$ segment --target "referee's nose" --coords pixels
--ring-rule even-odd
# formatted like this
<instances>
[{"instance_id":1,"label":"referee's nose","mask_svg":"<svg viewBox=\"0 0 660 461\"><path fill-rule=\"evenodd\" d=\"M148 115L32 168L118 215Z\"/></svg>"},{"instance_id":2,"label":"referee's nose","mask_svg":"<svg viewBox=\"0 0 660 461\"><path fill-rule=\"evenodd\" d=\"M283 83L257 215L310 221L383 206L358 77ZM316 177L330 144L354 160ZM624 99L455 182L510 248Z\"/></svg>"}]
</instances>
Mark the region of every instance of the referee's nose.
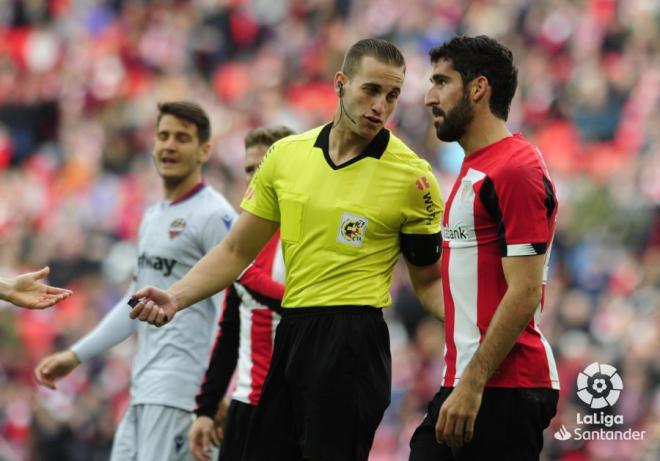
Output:
<instances>
[{"instance_id":1,"label":"referee's nose","mask_svg":"<svg viewBox=\"0 0 660 461\"><path fill-rule=\"evenodd\" d=\"M372 104L371 108L373 112L379 116L381 116L384 112L386 105L386 100L385 96L380 96L376 98L375 97L375 101Z\"/></svg>"}]
</instances>

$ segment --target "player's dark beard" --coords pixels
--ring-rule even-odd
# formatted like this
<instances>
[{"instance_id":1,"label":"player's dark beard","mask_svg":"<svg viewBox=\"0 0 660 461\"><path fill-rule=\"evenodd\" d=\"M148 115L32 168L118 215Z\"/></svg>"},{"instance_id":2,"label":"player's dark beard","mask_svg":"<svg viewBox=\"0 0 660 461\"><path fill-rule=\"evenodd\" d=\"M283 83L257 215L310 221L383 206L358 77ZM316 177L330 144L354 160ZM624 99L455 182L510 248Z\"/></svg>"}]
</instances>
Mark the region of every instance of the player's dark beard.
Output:
<instances>
[{"instance_id":1,"label":"player's dark beard","mask_svg":"<svg viewBox=\"0 0 660 461\"><path fill-rule=\"evenodd\" d=\"M439 139L445 142L451 142L458 141L465 133L469 124L473 118L473 110L469 103L468 92L464 90L461 99L456 106L446 113L436 106L432 106L432 113L436 116L443 116L443 120L440 124L436 126L436 134Z\"/></svg>"}]
</instances>

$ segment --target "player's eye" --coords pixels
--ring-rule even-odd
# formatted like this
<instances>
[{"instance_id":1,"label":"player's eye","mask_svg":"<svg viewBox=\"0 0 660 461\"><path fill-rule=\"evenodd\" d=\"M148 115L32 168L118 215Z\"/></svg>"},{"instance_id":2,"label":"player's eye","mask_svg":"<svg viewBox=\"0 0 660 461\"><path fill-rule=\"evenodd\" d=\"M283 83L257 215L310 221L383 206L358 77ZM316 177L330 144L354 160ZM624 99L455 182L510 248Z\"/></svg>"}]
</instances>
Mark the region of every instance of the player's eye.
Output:
<instances>
[{"instance_id":1,"label":"player's eye","mask_svg":"<svg viewBox=\"0 0 660 461\"><path fill-rule=\"evenodd\" d=\"M252 174L256 171L256 167L254 166L248 166L246 167L245 168L245 172L247 175L251 175Z\"/></svg>"}]
</instances>

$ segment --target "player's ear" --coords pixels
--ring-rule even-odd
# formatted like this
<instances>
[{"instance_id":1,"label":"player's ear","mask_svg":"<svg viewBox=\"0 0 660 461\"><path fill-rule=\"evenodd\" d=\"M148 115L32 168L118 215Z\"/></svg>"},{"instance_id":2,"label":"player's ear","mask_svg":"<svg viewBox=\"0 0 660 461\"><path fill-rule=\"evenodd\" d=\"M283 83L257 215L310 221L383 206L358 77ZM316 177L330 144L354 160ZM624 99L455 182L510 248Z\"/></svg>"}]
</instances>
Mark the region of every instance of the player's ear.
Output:
<instances>
[{"instance_id":1,"label":"player's ear","mask_svg":"<svg viewBox=\"0 0 660 461\"><path fill-rule=\"evenodd\" d=\"M211 153L211 146L209 142L206 142L208 143L204 143L200 148L201 150L200 161L201 163L205 163L210 159Z\"/></svg>"},{"instance_id":2,"label":"player's ear","mask_svg":"<svg viewBox=\"0 0 660 461\"><path fill-rule=\"evenodd\" d=\"M486 97L489 86L488 80L485 76L481 75L474 79L469 86L470 98L473 102L478 103L482 101Z\"/></svg>"}]
</instances>

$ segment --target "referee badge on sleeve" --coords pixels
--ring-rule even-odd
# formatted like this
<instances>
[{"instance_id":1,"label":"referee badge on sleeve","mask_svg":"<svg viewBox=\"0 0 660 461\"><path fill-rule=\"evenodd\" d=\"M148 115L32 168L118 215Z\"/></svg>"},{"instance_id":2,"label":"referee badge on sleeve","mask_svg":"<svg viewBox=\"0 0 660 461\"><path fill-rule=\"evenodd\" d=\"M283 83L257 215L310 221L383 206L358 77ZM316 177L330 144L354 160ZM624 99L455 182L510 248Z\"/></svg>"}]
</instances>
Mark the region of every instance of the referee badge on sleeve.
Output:
<instances>
[{"instance_id":1,"label":"referee badge on sleeve","mask_svg":"<svg viewBox=\"0 0 660 461\"><path fill-rule=\"evenodd\" d=\"M337 242L357 247L361 247L365 236L369 220L365 217L345 212L343 212L341 216L337 237Z\"/></svg>"}]
</instances>

